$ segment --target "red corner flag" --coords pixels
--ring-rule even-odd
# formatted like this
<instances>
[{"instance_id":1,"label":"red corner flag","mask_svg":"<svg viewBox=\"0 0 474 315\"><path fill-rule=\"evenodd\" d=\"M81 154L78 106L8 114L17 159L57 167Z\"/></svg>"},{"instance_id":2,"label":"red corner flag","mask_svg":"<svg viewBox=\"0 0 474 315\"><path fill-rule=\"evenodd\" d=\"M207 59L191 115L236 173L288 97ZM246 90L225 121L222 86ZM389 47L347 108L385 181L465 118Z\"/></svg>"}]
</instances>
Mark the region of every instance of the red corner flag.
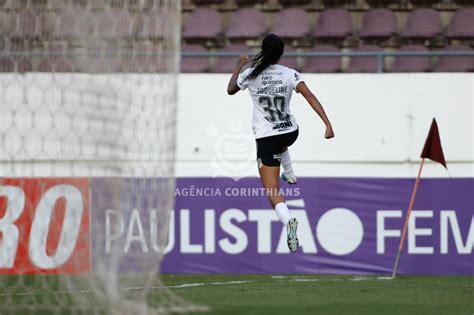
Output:
<instances>
[{"instance_id":1,"label":"red corner flag","mask_svg":"<svg viewBox=\"0 0 474 315\"><path fill-rule=\"evenodd\" d=\"M411 211L414 205L415 200L417 191L419 186L421 175L425 160L427 158L437 162L443 165L447 170L447 167L442 148L437 124L434 118L433 119L421 156L422 159L419 170L412 193L406 216L402 234L401 237L398 252L396 258L395 263L392 274L392 279L396 277L400 260L400 257L403 249L404 243L405 238L407 233L407 229Z\"/></svg>"},{"instance_id":2,"label":"red corner flag","mask_svg":"<svg viewBox=\"0 0 474 315\"><path fill-rule=\"evenodd\" d=\"M434 117L422 152L420 158L427 158L431 160L435 161L443 165L447 170L447 167L442 148L437 123Z\"/></svg>"}]
</instances>

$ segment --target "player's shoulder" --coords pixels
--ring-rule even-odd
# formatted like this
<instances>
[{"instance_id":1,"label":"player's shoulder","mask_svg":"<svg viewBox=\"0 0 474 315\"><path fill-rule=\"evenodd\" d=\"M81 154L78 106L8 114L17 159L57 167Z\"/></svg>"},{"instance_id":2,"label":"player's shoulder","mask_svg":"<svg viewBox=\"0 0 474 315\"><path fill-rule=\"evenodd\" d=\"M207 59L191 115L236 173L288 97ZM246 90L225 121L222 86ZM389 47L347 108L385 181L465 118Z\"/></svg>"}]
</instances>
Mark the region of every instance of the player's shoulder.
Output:
<instances>
[{"instance_id":1,"label":"player's shoulder","mask_svg":"<svg viewBox=\"0 0 474 315\"><path fill-rule=\"evenodd\" d=\"M298 71L292 68L290 68L286 66L279 64L277 64L278 70L282 71L285 74L289 74L293 76L296 73L298 73Z\"/></svg>"}]
</instances>

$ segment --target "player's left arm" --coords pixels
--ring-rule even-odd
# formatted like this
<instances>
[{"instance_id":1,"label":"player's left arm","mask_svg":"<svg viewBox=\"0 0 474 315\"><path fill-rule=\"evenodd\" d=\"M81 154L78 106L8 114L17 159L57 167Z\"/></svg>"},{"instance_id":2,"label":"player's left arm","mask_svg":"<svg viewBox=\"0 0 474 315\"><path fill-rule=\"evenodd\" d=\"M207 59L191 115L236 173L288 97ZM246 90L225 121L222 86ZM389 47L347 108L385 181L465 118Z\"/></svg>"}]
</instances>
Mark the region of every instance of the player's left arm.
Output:
<instances>
[{"instance_id":1,"label":"player's left arm","mask_svg":"<svg viewBox=\"0 0 474 315\"><path fill-rule=\"evenodd\" d=\"M296 86L296 92L302 94L309 104L313 109L319 116L325 124L326 126L325 138L330 139L334 137L334 133L332 125L327 116L322 105L316 97L303 81L300 81Z\"/></svg>"},{"instance_id":2,"label":"player's left arm","mask_svg":"<svg viewBox=\"0 0 474 315\"><path fill-rule=\"evenodd\" d=\"M227 89L227 93L230 95L233 95L237 93L240 89L240 88L237 83L238 78L242 67L250 61L249 57L244 54L239 57L239 58L235 68L233 72L232 76L229 81Z\"/></svg>"}]
</instances>

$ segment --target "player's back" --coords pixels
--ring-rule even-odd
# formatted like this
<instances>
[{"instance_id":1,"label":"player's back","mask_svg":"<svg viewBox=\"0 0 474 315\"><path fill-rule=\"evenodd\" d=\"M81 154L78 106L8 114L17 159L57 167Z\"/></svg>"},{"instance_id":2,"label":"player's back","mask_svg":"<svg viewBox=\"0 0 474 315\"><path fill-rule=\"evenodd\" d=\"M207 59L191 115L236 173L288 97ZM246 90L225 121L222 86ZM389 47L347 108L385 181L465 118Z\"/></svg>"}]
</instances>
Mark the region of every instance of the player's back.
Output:
<instances>
[{"instance_id":1,"label":"player's back","mask_svg":"<svg viewBox=\"0 0 474 315\"><path fill-rule=\"evenodd\" d=\"M290 103L293 91L301 80L300 74L296 70L277 64L269 66L254 78L248 78L254 68L247 69L239 75L238 85L242 89L248 88L254 105L253 122L253 128L256 138L260 138L290 132L297 129L296 121L290 110Z\"/></svg>"}]
</instances>

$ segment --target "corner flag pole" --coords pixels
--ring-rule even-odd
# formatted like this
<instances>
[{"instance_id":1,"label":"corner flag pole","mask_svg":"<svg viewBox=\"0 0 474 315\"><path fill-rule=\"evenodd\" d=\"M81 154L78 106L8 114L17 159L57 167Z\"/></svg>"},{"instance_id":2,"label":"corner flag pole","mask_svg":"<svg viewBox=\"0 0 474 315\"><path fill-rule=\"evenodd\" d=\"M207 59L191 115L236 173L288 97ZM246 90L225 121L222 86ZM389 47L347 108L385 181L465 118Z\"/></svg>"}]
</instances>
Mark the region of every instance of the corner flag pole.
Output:
<instances>
[{"instance_id":1,"label":"corner flag pole","mask_svg":"<svg viewBox=\"0 0 474 315\"><path fill-rule=\"evenodd\" d=\"M419 171L415 183L408 208L403 230L395 263L392 275L392 279L396 277L400 260L401 253L402 253L406 236L411 212L413 208L417 191L419 187L421 175L424 164L426 158L439 163L444 166L447 171L447 166L441 144L438 127L435 118L433 118L432 123L421 154L420 156L422 159Z\"/></svg>"},{"instance_id":2,"label":"corner flag pole","mask_svg":"<svg viewBox=\"0 0 474 315\"><path fill-rule=\"evenodd\" d=\"M406 217L402 234L400 241L399 247L392 274L392 278L395 278L397 274L400 258L402 251L403 251L404 243L406 237L407 229L409 221L411 211L413 207L420 181L421 175L425 160L425 158L422 158L419 170L412 193Z\"/></svg>"}]
</instances>

